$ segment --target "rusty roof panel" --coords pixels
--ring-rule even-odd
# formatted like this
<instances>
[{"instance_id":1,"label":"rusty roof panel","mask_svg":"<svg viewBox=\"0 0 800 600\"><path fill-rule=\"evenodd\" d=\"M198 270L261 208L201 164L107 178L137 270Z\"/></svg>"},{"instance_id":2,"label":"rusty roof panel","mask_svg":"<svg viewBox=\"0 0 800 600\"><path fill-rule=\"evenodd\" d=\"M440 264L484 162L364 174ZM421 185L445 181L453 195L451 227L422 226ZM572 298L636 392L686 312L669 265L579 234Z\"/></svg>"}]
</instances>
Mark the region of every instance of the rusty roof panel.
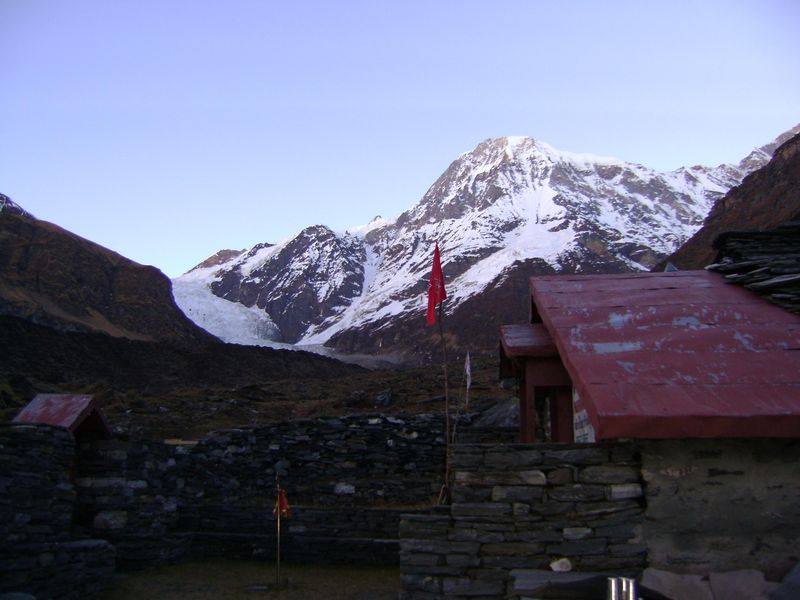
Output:
<instances>
[{"instance_id":1,"label":"rusty roof panel","mask_svg":"<svg viewBox=\"0 0 800 600\"><path fill-rule=\"evenodd\" d=\"M800 437L800 317L770 304L749 291L726 284L721 276L703 271L593 276L546 276L530 280L534 302L591 417L599 438L759 437Z\"/></svg>"},{"instance_id":2,"label":"rusty roof panel","mask_svg":"<svg viewBox=\"0 0 800 600\"><path fill-rule=\"evenodd\" d=\"M577 322L586 326L593 325L619 327L624 326L635 327L649 325L662 325L672 327L701 327L705 325L726 325L764 324L768 325L783 324L789 326L797 323L797 316L773 305L773 310L743 311L739 304L713 304L680 303L672 305L661 305L657 308L653 306L640 306L635 311L626 307L615 307L614 311L606 307L560 307L555 311L551 311L551 323L557 327L571 326Z\"/></svg>"},{"instance_id":3,"label":"rusty roof panel","mask_svg":"<svg viewBox=\"0 0 800 600\"><path fill-rule=\"evenodd\" d=\"M97 404L92 395L44 394L38 394L29 404L25 406L12 421L16 423L27 423L46 424L65 428L74 433L80 424L96 409L102 420L102 415L99 411Z\"/></svg>"}]
</instances>

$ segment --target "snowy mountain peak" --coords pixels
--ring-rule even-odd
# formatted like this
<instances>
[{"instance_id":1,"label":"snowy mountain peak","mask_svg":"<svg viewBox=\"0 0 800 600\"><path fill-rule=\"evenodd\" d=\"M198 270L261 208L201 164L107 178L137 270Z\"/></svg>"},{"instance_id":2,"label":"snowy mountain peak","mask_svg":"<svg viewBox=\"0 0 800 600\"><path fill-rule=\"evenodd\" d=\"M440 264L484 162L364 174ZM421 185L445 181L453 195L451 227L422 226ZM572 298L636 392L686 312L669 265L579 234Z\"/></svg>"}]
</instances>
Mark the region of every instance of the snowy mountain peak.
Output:
<instances>
[{"instance_id":1,"label":"snowy mountain peak","mask_svg":"<svg viewBox=\"0 0 800 600\"><path fill-rule=\"evenodd\" d=\"M800 123L792 128L778 136L771 142L753 150L750 154L741 161L738 166L740 170L749 172L762 167L768 162L777 148L791 138L800 133Z\"/></svg>"},{"instance_id":2,"label":"snowy mountain peak","mask_svg":"<svg viewBox=\"0 0 800 600\"><path fill-rule=\"evenodd\" d=\"M714 202L739 182L759 160L714 167L693 166L665 173L614 158L566 152L529 137L513 136L486 139L451 163L415 205L391 222L378 217L366 224L338 234L322 224L309 227L290 240L274 246L260 245L204 272L206 292L238 305L263 311L280 331L281 340L293 343L325 343L346 351L376 352L399 346L415 347L427 337L421 323L434 240L440 244L449 297L446 309L450 320L462 321L463 331L471 331L472 343L495 343L497 321L525 318L508 313L519 299L499 301L512 291L524 287L530 274L561 272L624 272L648 268L673 251L699 228ZM753 152L769 153L775 148L768 145ZM211 331L226 340L226 332Z\"/></svg>"},{"instance_id":3,"label":"snowy mountain peak","mask_svg":"<svg viewBox=\"0 0 800 600\"><path fill-rule=\"evenodd\" d=\"M20 205L11 200L9 196L0 193L0 213L7 212L7 213L21 215L30 218L35 218L32 214L23 209Z\"/></svg>"},{"instance_id":4,"label":"snowy mountain peak","mask_svg":"<svg viewBox=\"0 0 800 600\"><path fill-rule=\"evenodd\" d=\"M217 267L246 252L246 248L245 250L224 249L217 252L189 270L189 272L196 271L196 270Z\"/></svg>"}]
</instances>

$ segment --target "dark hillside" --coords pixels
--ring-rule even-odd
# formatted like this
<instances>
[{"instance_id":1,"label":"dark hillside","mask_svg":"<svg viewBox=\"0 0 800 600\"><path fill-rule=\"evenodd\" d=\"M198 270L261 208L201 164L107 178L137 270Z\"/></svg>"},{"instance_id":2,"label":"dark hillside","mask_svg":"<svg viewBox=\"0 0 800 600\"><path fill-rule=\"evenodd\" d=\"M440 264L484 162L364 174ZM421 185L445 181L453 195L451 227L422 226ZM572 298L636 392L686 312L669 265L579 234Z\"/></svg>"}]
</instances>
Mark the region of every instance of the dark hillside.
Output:
<instances>
[{"instance_id":1,"label":"dark hillside","mask_svg":"<svg viewBox=\"0 0 800 600\"><path fill-rule=\"evenodd\" d=\"M175 304L169 279L155 267L141 265L101 246L50 223L36 219L29 215L4 210L0 215L0 314L19 317L63 331L91 331L104 333L114 337L148 341L160 341L187 345L215 343L216 339L189 320Z\"/></svg>"},{"instance_id":2,"label":"dark hillside","mask_svg":"<svg viewBox=\"0 0 800 600\"><path fill-rule=\"evenodd\" d=\"M175 304L169 279L154 267L141 265L53 224L38 220L7 200L0 215L0 420L11 418L23 404L40 392L95 392L111 411L158 413L166 399L177 396L183 400L171 421L172 434L178 434L195 426L193 406L226 392L279 381L312 379L323 381L363 372L361 368L314 354L222 343L189 320Z\"/></svg>"}]
</instances>

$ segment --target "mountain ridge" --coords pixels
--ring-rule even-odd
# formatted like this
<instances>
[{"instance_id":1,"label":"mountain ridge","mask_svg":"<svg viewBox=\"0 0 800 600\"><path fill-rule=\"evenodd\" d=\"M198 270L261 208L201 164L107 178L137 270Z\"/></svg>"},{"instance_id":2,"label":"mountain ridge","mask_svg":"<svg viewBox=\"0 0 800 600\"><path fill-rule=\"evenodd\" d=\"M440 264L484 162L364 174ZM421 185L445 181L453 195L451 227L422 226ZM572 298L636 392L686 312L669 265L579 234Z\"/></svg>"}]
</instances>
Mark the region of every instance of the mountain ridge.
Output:
<instances>
[{"instance_id":1,"label":"mountain ridge","mask_svg":"<svg viewBox=\"0 0 800 600\"><path fill-rule=\"evenodd\" d=\"M687 240L700 226L714 203L746 176L745 171L766 163L769 144L754 150L737 165L694 166L663 172L615 158L561 151L531 137L510 136L485 140L453 161L415 205L395 218L337 233L323 225L308 227L289 240L264 250L254 248L218 266L185 274L175 280L176 291L190 279L197 290L264 312L278 327L280 341L303 344L323 344L348 352L383 352L400 347L411 353L424 352L429 334L414 317L422 314L434 239L439 241L449 296L446 312L457 323L459 311L481 320L480 307L498 303L517 305L507 290L519 288L526 272L619 272L649 269ZM479 326L465 322L452 341L455 346L476 344L485 349L496 343L496 331L485 331L490 324ZM503 319L522 314L522 310L500 308ZM238 335L236 331L215 331L219 336ZM191 302L177 301L184 310L191 310Z\"/></svg>"},{"instance_id":2,"label":"mountain ridge","mask_svg":"<svg viewBox=\"0 0 800 600\"><path fill-rule=\"evenodd\" d=\"M777 138L781 141L779 146L771 148L772 158L764 167L749 174L740 185L733 188L713 206L703 224L694 235L664 261L669 261L681 269L703 268L715 261L717 252L713 246L715 238L723 232L747 230L768 230L789 221L800 219L800 124Z\"/></svg>"}]
</instances>

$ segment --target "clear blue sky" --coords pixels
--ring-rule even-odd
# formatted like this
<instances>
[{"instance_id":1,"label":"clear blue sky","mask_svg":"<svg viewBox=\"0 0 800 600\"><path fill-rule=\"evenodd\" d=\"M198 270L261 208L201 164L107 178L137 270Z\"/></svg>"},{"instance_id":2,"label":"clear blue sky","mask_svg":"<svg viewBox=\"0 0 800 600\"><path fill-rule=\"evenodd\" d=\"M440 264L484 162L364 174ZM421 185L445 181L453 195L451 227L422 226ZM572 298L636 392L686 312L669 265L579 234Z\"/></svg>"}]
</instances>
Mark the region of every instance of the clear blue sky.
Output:
<instances>
[{"instance_id":1,"label":"clear blue sky","mask_svg":"<svg viewBox=\"0 0 800 600\"><path fill-rule=\"evenodd\" d=\"M800 121L800 1L707 2L535 2L293 2L0 0L0 189L36 215L175 276L220 248L241 248L263 241L278 241L315 222L339 229L369 221L376 213L391 217L414 204L451 161L486 137L529 135L566 150L616 156L658 168L733 161Z\"/></svg>"}]
</instances>

